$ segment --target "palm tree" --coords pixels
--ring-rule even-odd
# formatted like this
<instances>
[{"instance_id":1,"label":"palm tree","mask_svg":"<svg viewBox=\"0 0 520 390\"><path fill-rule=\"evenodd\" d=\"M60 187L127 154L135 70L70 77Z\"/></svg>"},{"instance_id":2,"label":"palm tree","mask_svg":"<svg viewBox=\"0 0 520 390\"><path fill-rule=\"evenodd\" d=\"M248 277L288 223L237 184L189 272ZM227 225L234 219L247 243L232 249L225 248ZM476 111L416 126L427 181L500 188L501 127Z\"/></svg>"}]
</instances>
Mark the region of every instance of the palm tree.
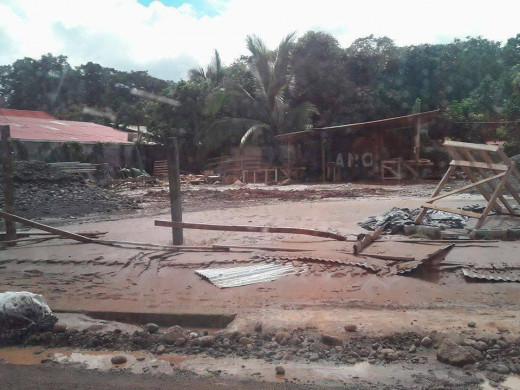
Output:
<instances>
[{"instance_id":1,"label":"palm tree","mask_svg":"<svg viewBox=\"0 0 520 390\"><path fill-rule=\"evenodd\" d=\"M220 89L208 99L209 105L214 108L211 113L215 114L225 103L229 99L238 99L249 102L253 109L248 111L253 114L238 118L226 118L214 121L210 129L211 137L215 137L215 131L222 130L232 131L236 129L246 132L241 136L240 146L244 145L263 134L270 140L272 136L292 130L302 130L310 123L311 116L317 112L313 104L306 102L294 108L290 108L289 101L293 85L293 75L290 68L290 60L291 50L294 44L295 35L294 31L283 39L276 50L269 50L263 41L257 35L247 36L246 43L251 55L248 66L254 81L254 91L249 92L238 83L232 82ZM215 105L215 100L221 103Z\"/></svg>"},{"instance_id":2,"label":"palm tree","mask_svg":"<svg viewBox=\"0 0 520 390\"><path fill-rule=\"evenodd\" d=\"M210 82L213 86L217 86L223 80L224 74L224 69L222 65L221 59L218 51L215 48L214 52L214 56L205 71L202 67L200 68L193 68L189 70L189 77L191 81L202 80Z\"/></svg>"}]
</instances>

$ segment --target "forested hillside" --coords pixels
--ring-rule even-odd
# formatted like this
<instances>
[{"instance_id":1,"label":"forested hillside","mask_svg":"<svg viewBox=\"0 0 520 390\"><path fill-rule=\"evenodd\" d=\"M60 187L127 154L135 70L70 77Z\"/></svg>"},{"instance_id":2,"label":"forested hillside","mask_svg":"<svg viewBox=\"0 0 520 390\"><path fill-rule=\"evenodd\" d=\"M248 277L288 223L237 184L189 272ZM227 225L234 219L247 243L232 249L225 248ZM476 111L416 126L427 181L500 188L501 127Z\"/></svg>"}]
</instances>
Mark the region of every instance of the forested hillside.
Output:
<instances>
[{"instance_id":1,"label":"forested hillside","mask_svg":"<svg viewBox=\"0 0 520 390\"><path fill-rule=\"evenodd\" d=\"M502 43L476 37L445 44L429 44L399 47L389 38L364 37L355 41L347 48L342 48L331 34L310 31L297 39L293 33L285 37L277 48L268 48L258 36L247 37L246 43L249 53L230 64L223 64L216 50L212 63L202 69L191 69L188 80L166 81L149 76L146 71L122 72L93 63L72 67L64 56L46 55L39 59L23 58L0 69L0 105L10 108L46 111L61 118L111 123L115 126L135 124L148 125L150 139L160 142L172 135L180 137L186 149L198 157L218 153L232 145L248 142L267 142L273 134L299 130L309 126L323 126L365 121L408 114L418 110L444 109L443 115L452 122L451 137L480 143L490 136L489 127L476 125L470 122L509 122L499 127L498 137L508 141L510 151L519 153L520 85L520 34ZM133 95L132 88L168 97L178 104L170 104ZM101 117L89 115L84 106L114 114Z\"/></svg>"}]
</instances>

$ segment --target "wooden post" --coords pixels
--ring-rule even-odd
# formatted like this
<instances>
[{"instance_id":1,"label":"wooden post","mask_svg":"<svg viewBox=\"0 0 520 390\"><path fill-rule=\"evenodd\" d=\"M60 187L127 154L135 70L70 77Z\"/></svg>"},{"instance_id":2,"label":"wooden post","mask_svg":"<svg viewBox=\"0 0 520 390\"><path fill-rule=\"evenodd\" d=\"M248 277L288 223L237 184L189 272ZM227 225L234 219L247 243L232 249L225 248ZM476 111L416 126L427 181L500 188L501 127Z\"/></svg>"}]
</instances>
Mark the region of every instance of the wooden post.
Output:
<instances>
[{"instance_id":1,"label":"wooden post","mask_svg":"<svg viewBox=\"0 0 520 390\"><path fill-rule=\"evenodd\" d=\"M418 162L420 158L420 137L421 125L421 121L419 118L416 122L416 129L414 147L414 160Z\"/></svg>"},{"instance_id":2,"label":"wooden post","mask_svg":"<svg viewBox=\"0 0 520 390\"><path fill-rule=\"evenodd\" d=\"M181 197L180 180L179 157L179 151L177 139L173 137L167 139L166 148L167 146L167 155L168 173L170 197L171 217L172 222L182 222L182 210ZM174 246L183 244L183 228L172 228L172 237Z\"/></svg>"},{"instance_id":3,"label":"wooden post","mask_svg":"<svg viewBox=\"0 0 520 390\"><path fill-rule=\"evenodd\" d=\"M5 202L4 210L8 213L13 214L15 210L14 188L13 173L14 166L13 157L13 151L9 126L0 126L1 136L1 153L3 165L4 179L4 204ZM15 222L7 219L5 219L6 239L8 241L16 239L16 229Z\"/></svg>"},{"instance_id":4,"label":"wooden post","mask_svg":"<svg viewBox=\"0 0 520 390\"><path fill-rule=\"evenodd\" d=\"M288 167L289 179L292 179L291 166L291 143L289 140L287 144L288 163Z\"/></svg>"},{"instance_id":5,"label":"wooden post","mask_svg":"<svg viewBox=\"0 0 520 390\"><path fill-rule=\"evenodd\" d=\"M325 139L322 134L321 141L321 146L322 172L322 182L325 182L326 180L326 164L325 145L326 139Z\"/></svg>"}]
</instances>

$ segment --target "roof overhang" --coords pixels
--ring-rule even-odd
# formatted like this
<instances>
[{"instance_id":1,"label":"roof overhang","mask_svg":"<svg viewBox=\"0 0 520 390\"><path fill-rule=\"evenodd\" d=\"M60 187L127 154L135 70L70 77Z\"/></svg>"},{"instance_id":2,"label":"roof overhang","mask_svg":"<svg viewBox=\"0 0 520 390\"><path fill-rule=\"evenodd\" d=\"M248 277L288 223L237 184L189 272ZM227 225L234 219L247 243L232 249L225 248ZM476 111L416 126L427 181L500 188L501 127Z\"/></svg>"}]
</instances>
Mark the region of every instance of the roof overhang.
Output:
<instances>
[{"instance_id":1,"label":"roof overhang","mask_svg":"<svg viewBox=\"0 0 520 390\"><path fill-rule=\"evenodd\" d=\"M437 117L439 115L440 109L426 112L404 116L384 119L374 121L342 125L318 128L314 128L306 130L278 135L274 137L280 142L291 142L306 137L318 137L329 136L339 132L344 132L350 130L377 131L386 130L395 130L414 126L419 122L426 123Z\"/></svg>"}]
</instances>

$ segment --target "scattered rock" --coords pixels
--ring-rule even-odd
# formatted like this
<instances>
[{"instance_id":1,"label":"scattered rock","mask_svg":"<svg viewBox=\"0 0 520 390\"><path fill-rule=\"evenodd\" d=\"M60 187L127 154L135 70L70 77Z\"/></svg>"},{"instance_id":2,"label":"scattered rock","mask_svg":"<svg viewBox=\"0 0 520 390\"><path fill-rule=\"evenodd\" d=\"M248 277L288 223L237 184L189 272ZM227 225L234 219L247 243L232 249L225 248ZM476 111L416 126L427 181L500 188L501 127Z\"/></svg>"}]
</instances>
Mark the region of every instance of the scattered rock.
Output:
<instances>
[{"instance_id":1,"label":"scattered rock","mask_svg":"<svg viewBox=\"0 0 520 390\"><path fill-rule=\"evenodd\" d=\"M254 340L250 338L246 337L242 337L239 339L239 343L243 345L254 344Z\"/></svg>"},{"instance_id":2,"label":"scattered rock","mask_svg":"<svg viewBox=\"0 0 520 390\"><path fill-rule=\"evenodd\" d=\"M186 339L181 337L182 338L178 338L174 343L175 346L179 347L183 346L186 342Z\"/></svg>"},{"instance_id":3,"label":"scattered rock","mask_svg":"<svg viewBox=\"0 0 520 390\"><path fill-rule=\"evenodd\" d=\"M263 326L262 322L256 322L254 325L254 331L258 333L262 332Z\"/></svg>"},{"instance_id":4,"label":"scattered rock","mask_svg":"<svg viewBox=\"0 0 520 390\"><path fill-rule=\"evenodd\" d=\"M357 326L353 324L349 324L344 326L345 331L350 332L356 332L357 330Z\"/></svg>"},{"instance_id":5,"label":"scattered rock","mask_svg":"<svg viewBox=\"0 0 520 390\"><path fill-rule=\"evenodd\" d=\"M157 333L159 331L159 327L157 324L153 323L149 323L145 325L144 326L143 328L149 332L151 334Z\"/></svg>"},{"instance_id":6,"label":"scattered rock","mask_svg":"<svg viewBox=\"0 0 520 390\"><path fill-rule=\"evenodd\" d=\"M485 377L491 381L496 382L500 382L504 380L505 378L504 376L496 372L486 372Z\"/></svg>"},{"instance_id":7,"label":"scattered rock","mask_svg":"<svg viewBox=\"0 0 520 390\"><path fill-rule=\"evenodd\" d=\"M285 370L283 366L276 366L275 369L276 375L283 375L285 374Z\"/></svg>"},{"instance_id":8,"label":"scattered rock","mask_svg":"<svg viewBox=\"0 0 520 390\"><path fill-rule=\"evenodd\" d=\"M506 365L502 364L498 364L496 368L496 371L497 373L506 375L510 373L510 370Z\"/></svg>"},{"instance_id":9,"label":"scattered rock","mask_svg":"<svg viewBox=\"0 0 520 390\"><path fill-rule=\"evenodd\" d=\"M158 354L162 354L164 353L166 349L165 345L162 344L160 345L156 348L156 353Z\"/></svg>"},{"instance_id":10,"label":"scattered rock","mask_svg":"<svg viewBox=\"0 0 520 390\"><path fill-rule=\"evenodd\" d=\"M160 340L165 343L168 344L174 344L176 340L180 338L184 338L183 330L180 326L176 325L177 326L170 327L167 331L167 332L160 336Z\"/></svg>"},{"instance_id":11,"label":"scattered rock","mask_svg":"<svg viewBox=\"0 0 520 390\"><path fill-rule=\"evenodd\" d=\"M127 357L123 355L116 355L111 358L112 365L113 364L122 364L127 362Z\"/></svg>"},{"instance_id":12,"label":"scattered rock","mask_svg":"<svg viewBox=\"0 0 520 390\"><path fill-rule=\"evenodd\" d=\"M61 322L56 322L53 326L53 331L56 333L65 333L67 329L67 325L65 323Z\"/></svg>"},{"instance_id":13,"label":"scattered rock","mask_svg":"<svg viewBox=\"0 0 520 390\"><path fill-rule=\"evenodd\" d=\"M486 351L488 349L488 345L483 341L477 341L472 347L482 352Z\"/></svg>"},{"instance_id":14,"label":"scattered rock","mask_svg":"<svg viewBox=\"0 0 520 390\"><path fill-rule=\"evenodd\" d=\"M421 341L421 345L428 348L432 346L433 345L433 341L430 337L426 336Z\"/></svg>"},{"instance_id":15,"label":"scattered rock","mask_svg":"<svg viewBox=\"0 0 520 390\"><path fill-rule=\"evenodd\" d=\"M321 336L321 342L326 345L333 346L341 346L343 345L343 341L338 337L330 335L325 335L325 334Z\"/></svg>"},{"instance_id":16,"label":"scattered rock","mask_svg":"<svg viewBox=\"0 0 520 390\"><path fill-rule=\"evenodd\" d=\"M438 348L437 353L437 359L442 362L452 365L461 367L467 364L474 364L477 360L473 351L478 352L471 347L460 346L450 339L445 339Z\"/></svg>"},{"instance_id":17,"label":"scattered rock","mask_svg":"<svg viewBox=\"0 0 520 390\"><path fill-rule=\"evenodd\" d=\"M287 332L277 332L275 336L275 341L280 344L283 340L288 340L291 338L291 334Z\"/></svg>"},{"instance_id":18,"label":"scattered rock","mask_svg":"<svg viewBox=\"0 0 520 390\"><path fill-rule=\"evenodd\" d=\"M475 328L476 327L476 323L473 321L469 321L471 322L468 322L467 326L471 328Z\"/></svg>"},{"instance_id":19,"label":"scattered rock","mask_svg":"<svg viewBox=\"0 0 520 390\"><path fill-rule=\"evenodd\" d=\"M198 339L198 344L202 347L207 348L212 347L215 343L215 337L213 336L203 336L199 338Z\"/></svg>"}]
</instances>

